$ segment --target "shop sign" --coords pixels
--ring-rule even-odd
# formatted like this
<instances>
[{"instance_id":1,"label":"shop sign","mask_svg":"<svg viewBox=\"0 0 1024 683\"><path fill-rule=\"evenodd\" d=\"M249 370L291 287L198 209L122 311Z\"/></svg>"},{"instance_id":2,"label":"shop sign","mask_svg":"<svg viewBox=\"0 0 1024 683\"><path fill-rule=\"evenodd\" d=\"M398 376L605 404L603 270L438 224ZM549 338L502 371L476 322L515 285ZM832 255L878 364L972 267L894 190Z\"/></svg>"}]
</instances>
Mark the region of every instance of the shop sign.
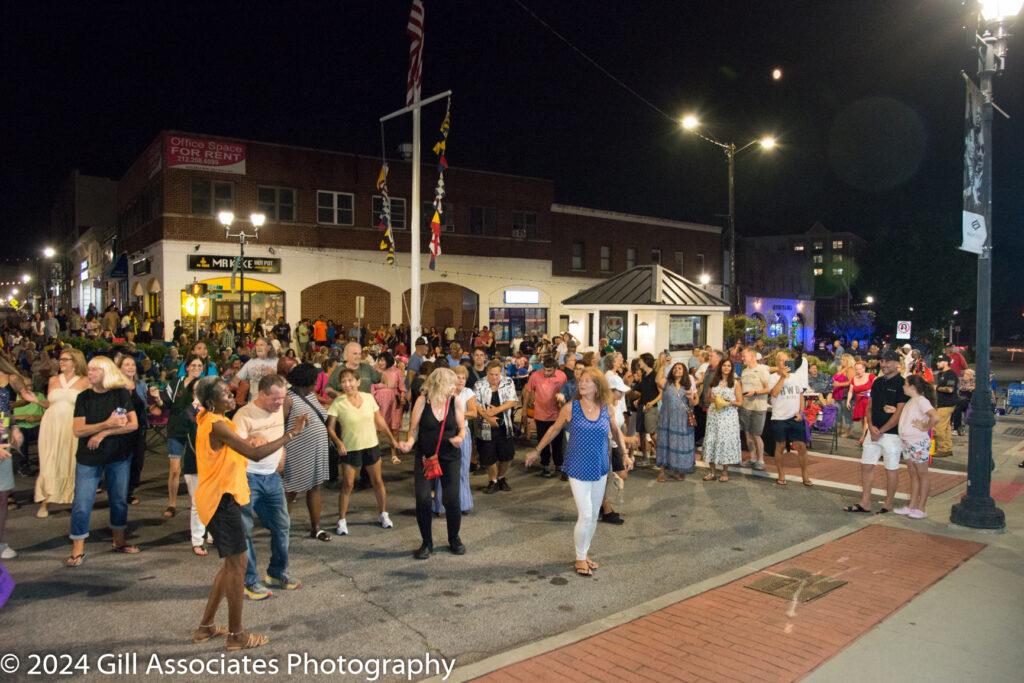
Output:
<instances>
[{"instance_id":1,"label":"shop sign","mask_svg":"<svg viewBox=\"0 0 1024 683\"><path fill-rule=\"evenodd\" d=\"M188 259L188 270L197 271L225 271L229 272L233 270L236 257L205 254L189 254ZM245 257L242 261L242 270L247 273L279 274L281 270L281 258Z\"/></svg>"}]
</instances>

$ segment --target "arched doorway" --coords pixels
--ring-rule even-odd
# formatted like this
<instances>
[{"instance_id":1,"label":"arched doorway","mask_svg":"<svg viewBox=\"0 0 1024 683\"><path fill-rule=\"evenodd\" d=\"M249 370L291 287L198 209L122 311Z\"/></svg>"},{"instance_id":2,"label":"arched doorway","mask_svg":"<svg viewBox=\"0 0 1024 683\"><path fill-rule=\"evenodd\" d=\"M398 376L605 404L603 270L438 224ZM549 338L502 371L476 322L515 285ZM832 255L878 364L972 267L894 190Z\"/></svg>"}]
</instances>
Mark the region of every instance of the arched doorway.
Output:
<instances>
[{"instance_id":1,"label":"arched doorway","mask_svg":"<svg viewBox=\"0 0 1024 683\"><path fill-rule=\"evenodd\" d=\"M390 294L387 290L369 283L353 280L330 280L315 284L301 291L301 317L312 319L322 315L345 329L357 320L356 298L362 295L365 299L364 315L362 322L370 329L391 324Z\"/></svg>"},{"instance_id":2,"label":"arched doorway","mask_svg":"<svg viewBox=\"0 0 1024 683\"><path fill-rule=\"evenodd\" d=\"M470 330L479 324L479 295L474 291L459 285L447 282L433 282L421 285L421 327L437 327L440 331L449 324ZM402 319L404 324L409 324L409 303L411 290L406 289L403 295L403 304Z\"/></svg>"},{"instance_id":3,"label":"arched doorway","mask_svg":"<svg viewBox=\"0 0 1024 683\"><path fill-rule=\"evenodd\" d=\"M748 316L750 321L745 331L746 341L749 343L754 341L767 329L767 322L764 316L758 312L754 312Z\"/></svg>"},{"instance_id":4,"label":"arched doorway","mask_svg":"<svg viewBox=\"0 0 1024 683\"><path fill-rule=\"evenodd\" d=\"M785 316L780 313L776 313L772 322L769 326L767 334L769 338L775 338L785 333L788 327L788 322L785 317Z\"/></svg>"}]
</instances>

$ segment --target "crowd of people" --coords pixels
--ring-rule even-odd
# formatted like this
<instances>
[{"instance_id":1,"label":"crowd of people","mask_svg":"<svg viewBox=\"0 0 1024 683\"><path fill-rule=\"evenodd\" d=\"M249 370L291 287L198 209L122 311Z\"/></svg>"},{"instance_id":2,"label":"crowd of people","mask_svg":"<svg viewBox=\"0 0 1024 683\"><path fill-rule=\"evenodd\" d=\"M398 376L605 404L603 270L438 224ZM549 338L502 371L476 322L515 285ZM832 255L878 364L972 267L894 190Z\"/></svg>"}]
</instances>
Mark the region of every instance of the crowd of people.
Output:
<instances>
[{"instance_id":1,"label":"crowd of people","mask_svg":"<svg viewBox=\"0 0 1024 683\"><path fill-rule=\"evenodd\" d=\"M449 553L466 553L460 534L463 517L474 512L474 494L499 495L512 490L517 441L536 439L523 464L568 482L578 513L574 534L576 574L591 577L599 567L588 552L598 524L625 524L612 502L638 462L655 469L658 484L681 481L695 471L698 452L709 468L702 481L726 483L739 467L765 470L765 437L772 440L777 485L786 486L786 452L795 451L802 485L811 486L806 445L810 428L824 409L836 412L839 434L861 441L865 492L850 512L871 512L871 478L880 459L889 474L889 489L880 511L925 518L933 435L936 457L952 451L950 431L974 388L965 359L955 350L936 358L934 371L912 350L834 345L824 358L758 343L726 349L696 348L683 360L643 353L628 363L607 339L583 354L572 335L526 335L513 341L502 358L490 330L432 329L406 347L407 329L396 325L370 330L357 323L343 331L322 316L291 327L281 318L271 327L218 324L195 339L176 322L173 341L161 358L151 358L136 344L135 317L112 311L72 324L70 316L36 338L7 323L0 355L0 412L7 420L0 452L0 544L8 508L16 508L13 471L35 478L36 516L47 517L57 505L71 507L69 569L85 563L91 513L98 494L107 495L113 551L130 555L141 551L125 538L130 508L140 502L138 487L148 447L147 430L160 429L167 439L167 521L176 517L182 475L188 494L191 552L202 558L214 547L222 559L195 641L226 635L229 649L257 647L267 640L242 629L241 603L302 586L289 570L290 505L304 496L311 538L327 543L349 535L348 508L357 486L372 489L377 505L376 526L393 529L381 466L382 452L396 465L410 452L420 543L413 556L423 561L434 553L433 518L444 515ZM86 359L73 337L89 335L89 319L100 319L113 344ZM909 462L913 486L908 505L894 509L895 473L901 459ZM321 527L323 489L337 488L337 519L333 534ZM257 517L270 536L266 570L262 572L251 532ZM228 627L213 623L217 608L228 601ZM14 549L0 545L3 559L16 557ZM475 492L470 482L474 472L483 480ZM139 335L161 330L151 322Z\"/></svg>"}]
</instances>

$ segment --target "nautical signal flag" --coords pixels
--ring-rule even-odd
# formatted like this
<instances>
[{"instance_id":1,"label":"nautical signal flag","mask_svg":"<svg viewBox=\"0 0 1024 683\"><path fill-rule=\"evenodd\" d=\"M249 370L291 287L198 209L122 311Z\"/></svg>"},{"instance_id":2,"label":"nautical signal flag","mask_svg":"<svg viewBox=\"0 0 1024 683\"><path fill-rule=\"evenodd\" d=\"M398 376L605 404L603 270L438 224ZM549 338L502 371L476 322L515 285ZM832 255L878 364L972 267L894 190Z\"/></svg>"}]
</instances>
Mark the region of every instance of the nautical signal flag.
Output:
<instances>
[{"instance_id":1,"label":"nautical signal flag","mask_svg":"<svg viewBox=\"0 0 1024 683\"><path fill-rule=\"evenodd\" d=\"M441 254L440 235L441 226L440 225L441 219L438 211L435 210L430 226L431 230L430 253L431 255L429 265L430 270L434 270L436 265L436 258Z\"/></svg>"}]
</instances>

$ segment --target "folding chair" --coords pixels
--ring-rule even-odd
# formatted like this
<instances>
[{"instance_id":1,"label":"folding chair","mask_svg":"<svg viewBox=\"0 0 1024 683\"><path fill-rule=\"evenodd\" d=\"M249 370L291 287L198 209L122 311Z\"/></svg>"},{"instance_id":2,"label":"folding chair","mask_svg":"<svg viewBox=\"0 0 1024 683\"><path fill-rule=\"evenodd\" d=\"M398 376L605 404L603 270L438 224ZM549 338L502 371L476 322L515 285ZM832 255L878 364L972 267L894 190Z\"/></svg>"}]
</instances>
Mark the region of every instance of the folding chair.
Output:
<instances>
[{"instance_id":1,"label":"folding chair","mask_svg":"<svg viewBox=\"0 0 1024 683\"><path fill-rule=\"evenodd\" d=\"M149 435L147 439L147 452L162 453L166 453L167 435L167 428L169 416L167 411L161 411L160 415L148 415ZM163 445L162 449L158 446Z\"/></svg>"},{"instance_id":2,"label":"folding chair","mask_svg":"<svg viewBox=\"0 0 1024 683\"><path fill-rule=\"evenodd\" d=\"M829 454L834 454L838 448L838 439L837 420L838 408L834 403L823 406L818 418L810 429L812 437L814 432L829 434L831 438L829 449ZM809 446L812 446L809 439Z\"/></svg>"}]
</instances>

